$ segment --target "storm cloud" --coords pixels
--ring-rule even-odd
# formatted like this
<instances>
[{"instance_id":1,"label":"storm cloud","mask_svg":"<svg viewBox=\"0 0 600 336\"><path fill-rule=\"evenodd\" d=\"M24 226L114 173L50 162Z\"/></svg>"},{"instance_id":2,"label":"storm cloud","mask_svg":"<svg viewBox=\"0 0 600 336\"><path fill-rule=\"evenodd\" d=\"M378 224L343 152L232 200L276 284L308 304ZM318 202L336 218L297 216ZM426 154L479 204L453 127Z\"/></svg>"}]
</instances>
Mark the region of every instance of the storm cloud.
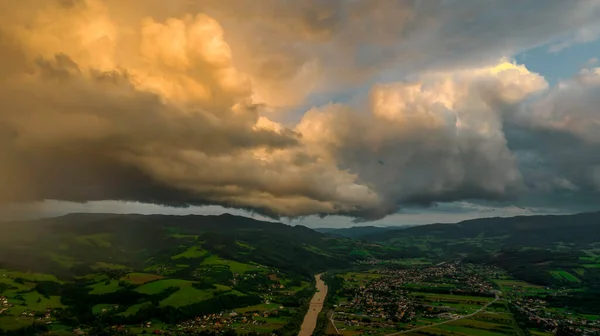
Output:
<instances>
[{"instance_id":1,"label":"storm cloud","mask_svg":"<svg viewBox=\"0 0 600 336\"><path fill-rule=\"evenodd\" d=\"M269 0L257 2L243 1L40 1L30 0L0 3L0 202L7 204L51 200L82 202L101 200L134 201L172 206L217 205L250 210L273 217L296 217L312 215L345 215L368 220L382 218L407 205L429 206L436 203L468 200L515 201L534 193L585 192L588 198L600 191L600 124L597 106L600 71L592 67L552 88L543 77L509 59L514 53L532 45L578 43L581 29L594 27L600 5L591 1L550 1L542 8L527 0L515 19L511 4L503 2L460 1L296 2ZM303 110L298 123L281 123L290 107L306 105L312 95L347 88L364 92L354 103L331 103Z\"/></svg>"}]
</instances>

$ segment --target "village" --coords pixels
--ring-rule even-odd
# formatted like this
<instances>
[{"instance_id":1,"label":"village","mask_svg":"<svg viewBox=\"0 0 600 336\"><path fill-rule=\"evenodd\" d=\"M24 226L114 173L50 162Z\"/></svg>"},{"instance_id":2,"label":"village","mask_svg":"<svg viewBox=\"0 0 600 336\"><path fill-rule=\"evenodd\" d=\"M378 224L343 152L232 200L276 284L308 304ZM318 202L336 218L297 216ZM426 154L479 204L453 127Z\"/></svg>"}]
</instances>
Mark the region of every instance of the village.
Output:
<instances>
[{"instance_id":1,"label":"village","mask_svg":"<svg viewBox=\"0 0 600 336\"><path fill-rule=\"evenodd\" d=\"M574 335L597 335L600 330L600 321L552 306L550 298L570 295L574 289L542 287L512 278L507 272L497 267L464 263L460 261L443 262L432 266L414 266L384 267L375 260L366 271L364 262L354 270L336 274L343 279L343 286L336 292L330 319L338 334L347 335L371 334L378 335L416 329L443 335L443 327L467 326L471 327L487 325L489 332L508 334L517 332L518 328L535 330L550 335L562 330ZM273 273L261 276L252 274L236 275L231 281L240 286L249 286L260 293L261 303L253 306L197 316L170 326L155 320L142 322L137 325L114 325L110 327L113 334L158 334L163 335L196 334L209 332L226 333L233 331L240 333L272 333L283 326L297 308L280 303L305 285L299 281L283 280ZM51 309L40 311L28 310L24 305L17 319L29 320L37 324L55 325L55 312ZM5 296L0 296L0 315L15 307L22 306ZM101 308L97 315L110 314L121 309L116 305L109 308ZM89 332L76 328L72 333L84 335Z\"/></svg>"},{"instance_id":2,"label":"village","mask_svg":"<svg viewBox=\"0 0 600 336\"><path fill-rule=\"evenodd\" d=\"M559 327L576 335L596 335L600 330L600 321L594 321L583 316L552 308L542 297L548 293L555 295L563 295L562 290L536 287L520 281L510 279L502 269L490 266L467 264L455 261L426 267L382 268L371 269L367 272L350 272L343 274L344 286L337 294L339 298L334 306L334 313L331 320L341 335L379 334L383 331L390 333L403 330L422 329L428 325L436 326L428 330L442 334L444 326L488 326L491 332L500 332L508 334L516 332L515 316L524 322L523 327L530 327L543 333L554 334ZM536 291L526 291L534 287ZM379 264L373 260L372 265Z\"/></svg>"},{"instance_id":3,"label":"village","mask_svg":"<svg viewBox=\"0 0 600 336\"><path fill-rule=\"evenodd\" d=\"M26 309L24 306L19 318L33 319L37 323L52 324L52 315L53 309L47 309L44 311L37 311ZM15 307L13 303L9 302L9 298L5 296L0 296L0 315L1 315L8 311L11 307Z\"/></svg>"},{"instance_id":4,"label":"village","mask_svg":"<svg viewBox=\"0 0 600 336\"><path fill-rule=\"evenodd\" d=\"M187 320L171 326L167 326L161 323L149 321L143 322L136 328L133 328L139 332L133 332L131 326L121 325L117 325L111 326L111 330L115 335L136 334L175 335L188 334L192 335L204 332L213 332L222 333L226 331L249 332L263 331L262 329L269 324L269 318L276 318L287 314L286 308L282 306L277 306L276 308L265 311L254 310L241 313L233 311L198 316L193 319ZM80 329L76 329L73 334L82 335L87 335L88 333Z\"/></svg>"},{"instance_id":5,"label":"village","mask_svg":"<svg viewBox=\"0 0 600 336\"><path fill-rule=\"evenodd\" d=\"M526 318L530 323L550 332L554 333L560 328L564 331L572 334L585 335L598 335L600 332L600 320L594 321L582 316L579 316L550 309L547 301L539 298L533 298L519 295L511 297L511 302L517 313ZM560 293L553 293L553 295L560 295Z\"/></svg>"},{"instance_id":6,"label":"village","mask_svg":"<svg viewBox=\"0 0 600 336\"><path fill-rule=\"evenodd\" d=\"M399 325L408 325L418 319L450 320L458 318L463 314L470 313L471 306L483 305L496 297L496 291L492 284L483 277L480 270L475 270L470 266L463 266L458 261L425 268L415 268L395 269L389 268L377 269L368 274L350 273L345 276L345 286L341 294L347 300L338 302L335 307L335 320L342 323L341 328L351 327L355 328L363 326L365 331L384 328L395 328ZM425 293L439 293L439 295L422 295ZM451 300L445 297L452 294ZM459 306L464 303L464 307Z\"/></svg>"}]
</instances>

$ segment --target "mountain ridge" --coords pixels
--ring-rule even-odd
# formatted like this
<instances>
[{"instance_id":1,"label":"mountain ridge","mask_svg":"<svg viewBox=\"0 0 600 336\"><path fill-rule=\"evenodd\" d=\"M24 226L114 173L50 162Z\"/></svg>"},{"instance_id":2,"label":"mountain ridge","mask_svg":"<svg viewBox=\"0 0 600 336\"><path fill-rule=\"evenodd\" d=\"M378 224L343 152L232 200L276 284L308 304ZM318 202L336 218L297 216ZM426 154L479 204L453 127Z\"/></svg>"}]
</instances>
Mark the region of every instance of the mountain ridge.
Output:
<instances>
[{"instance_id":1,"label":"mountain ridge","mask_svg":"<svg viewBox=\"0 0 600 336\"><path fill-rule=\"evenodd\" d=\"M418 236L430 234L437 235L443 235L447 238L460 238L473 237L479 235L484 228L487 234L499 235L505 233L510 230L517 231L557 229L572 226L578 227L583 226L592 226L596 225L600 228L600 212L587 212L585 213L558 215L524 215L509 217L491 217L471 219L455 223L436 223L414 226L403 229L390 230L385 232L385 236L381 234L368 235L361 237L368 240L383 241L391 239L397 236L419 235Z\"/></svg>"}]
</instances>

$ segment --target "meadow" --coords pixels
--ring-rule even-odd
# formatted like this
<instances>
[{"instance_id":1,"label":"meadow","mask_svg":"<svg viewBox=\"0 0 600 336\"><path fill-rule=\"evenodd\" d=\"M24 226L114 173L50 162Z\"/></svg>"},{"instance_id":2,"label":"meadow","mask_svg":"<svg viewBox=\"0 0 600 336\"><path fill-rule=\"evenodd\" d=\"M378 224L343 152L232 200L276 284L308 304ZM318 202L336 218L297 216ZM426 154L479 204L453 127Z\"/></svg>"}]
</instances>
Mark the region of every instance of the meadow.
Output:
<instances>
[{"instance_id":1,"label":"meadow","mask_svg":"<svg viewBox=\"0 0 600 336\"><path fill-rule=\"evenodd\" d=\"M191 246L185 251L179 254L170 257L174 260L181 259L193 259L205 257L209 252L200 248L199 246Z\"/></svg>"},{"instance_id":2,"label":"meadow","mask_svg":"<svg viewBox=\"0 0 600 336\"><path fill-rule=\"evenodd\" d=\"M522 331L517 324L505 303L502 303L500 309L496 309L492 312L487 309L468 318L463 318L455 320L451 320L439 325L435 325L429 328L422 328L411 332L407 332L408 335L425 335L429 334L442 335L457 335L488 336L513 335L515 336L522 335ZM419 323L412 323L409 328L416 328L423 325L438 323L440 320L429 319L427 320L419 319Z\"/></svg>"},{"instance_id":3,"label":"meadow","mask_svg":"<svg viewBox=\"0 0 600 336\"><path fill-rule=\"evenodd\" d=\"M212 291L204 290L199 290L191 286L181 286L176 292L172 294L168 297L160 302L160 306L163 307L167 306L180 307L186 306L194 303L199 302L210 299L214 295Z\"/></svg>"},{"instance_id":4,"label":"meadow","mask_svg":"<svg viewBox=\"0 0 600 336\"><path fill-rule=\"evenodd\" d=\"M88 286L91 290L88 294L98 294L98 295L110 293L114 292L120 289L121 288L118 280L107 280L105 281L99 282L95 284Z\"/></svg>"},{"instance_id":5,"label":"meadow","mask_svg":"<svg viewBox=\"0 0 600 336\"><path fill-rule=\"evenodd\" d=\"M223 265L228 267L231 272L235 274L241 274L249 272L257 272L264 271L264 268L259 267L259 265L243 263L231 260L226 260L219 257L215 255L212 255L202 261L201 266Z\"/></svg>"},{"instance_id":6,"label":"meadow","mask_svg":"<svg viewBox=\"0 0 600 336\"><path fill-rule=\"evenodd\" d=\"M174 287L189 287L193 282L188 280L174 279L166 279L162 280L159 280L147 283L134 290L140 293L152 295L153 294L157 294L169 288Z\"/></svg>"},{"instance_id":7,"label":"meadow","mask_svg":"<svg viewBox=\"0 0 600 336\"><path fill-rule=\"evenodd\" d=\"M557 270L555 271L549 271L550 274L555 278L562 281L573 282L577 283L581 282L579 279L572 274L564 270Z\"/></svg>"},{"instance_id":8,"label":"meadow","mask_svg":"<svg viewBox=\"0 0 600 336\"><path fill-rule=\"evenodd\" d=\"M129 273L125 275L120 280L125 281L135 285L140 285L149 282L161 279L164 277L156 274L146 273L137 273L133 272L135 273Z\"/></svg>"}]
</instances>

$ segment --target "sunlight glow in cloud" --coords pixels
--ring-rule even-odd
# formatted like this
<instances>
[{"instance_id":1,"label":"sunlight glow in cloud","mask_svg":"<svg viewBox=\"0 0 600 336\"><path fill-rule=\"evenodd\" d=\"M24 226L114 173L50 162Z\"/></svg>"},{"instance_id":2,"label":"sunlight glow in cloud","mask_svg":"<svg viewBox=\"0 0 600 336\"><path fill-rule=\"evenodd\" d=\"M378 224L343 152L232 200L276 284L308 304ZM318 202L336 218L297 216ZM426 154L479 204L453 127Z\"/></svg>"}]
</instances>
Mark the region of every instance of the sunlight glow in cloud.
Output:
<instances>
[{"instance_id":1,"label":"sunlight glow in cloud","mask_svg":"<svg viewBox=\"0 0 600 336\"><path fill-rule=\"evenodd\" d=\"M108 200L138 202L172 206L213 205L246 209L274 217L297 217L313 215L346 215L362 220L380 219L407 206L428 206L440 202L476 200L517 202L521 196L542 189L535 186L562 184L563 189L590 191L595 198L600 187L598 152L590 157L581 152L564 167L561 151L550 153L539 145L549 131L586 142L585 154L600 148L600 123L596 112L599 69L590 68L552 88L542 76L511 60L516 51L574 34L576 41L560 41L566 46L577 41L594 18L588 1L552 2L545 9L525 7L524 12L544 11L523 26L513 27L493 20L476 32L464 26L467 15L475 27L488 19L488 11L469 10L483 5L468 1L450 7L440 0L418 5L401 2L313 2L286 4L276 0L266 0L259 6L248 2L210 1L194 4L185 2L72 0L26 1L0 3L0 101L0 202L13 204L49 200L80 202ZM352 104L339 102L307 108L296 125L277 122L289 107L306 103L314 93L357 88L366 93ZM542 157L546 170L530 170L531 157ZM491 34L498 34L494 45L488 43ZM541 32L536 26L544 24L550 28Z\"/></svg>"}]
</instances>

